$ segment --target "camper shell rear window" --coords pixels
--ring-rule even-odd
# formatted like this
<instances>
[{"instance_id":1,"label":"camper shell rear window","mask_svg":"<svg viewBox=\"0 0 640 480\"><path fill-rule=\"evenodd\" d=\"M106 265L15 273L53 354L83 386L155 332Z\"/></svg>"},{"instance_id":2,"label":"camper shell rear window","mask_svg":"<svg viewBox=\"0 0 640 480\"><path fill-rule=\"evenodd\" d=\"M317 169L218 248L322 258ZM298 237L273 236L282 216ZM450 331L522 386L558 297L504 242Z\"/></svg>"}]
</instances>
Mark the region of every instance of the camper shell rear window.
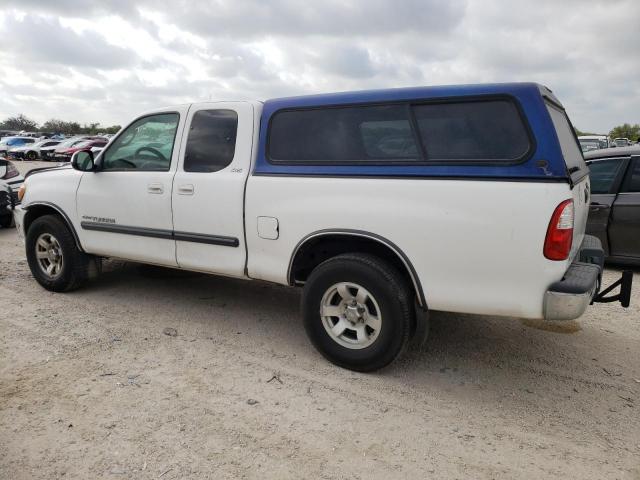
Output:
<instances>
[{"instance_id":1,"label":"camper shell rear window","mask_svg":"<svg viewBox=\"0 0 640 480\"><path fill-rule=\"evenodd\" d=\"M386 104L345 105L281 110L275 113L270 120L267 143L267 157L271 163L295 165L331 165L422 164L511 165L526 161L533 150L534 142L529 126L516 101L508 95L490 98L460 99L453 101L413 102Z\"/></svg>"},{"instance_id":2,"label":"camper shell rear window","mask_svg":"<svg viewBox=\"0 0 640 480\"><path fill-rule=\"evenodd\" d=\"M580 179L588 173L588 169L574 129L564 109L549 99L546 99L545 103L555 129L556 133L567 170L570 176L574 181Z\"/></svg>"}]
</instances>

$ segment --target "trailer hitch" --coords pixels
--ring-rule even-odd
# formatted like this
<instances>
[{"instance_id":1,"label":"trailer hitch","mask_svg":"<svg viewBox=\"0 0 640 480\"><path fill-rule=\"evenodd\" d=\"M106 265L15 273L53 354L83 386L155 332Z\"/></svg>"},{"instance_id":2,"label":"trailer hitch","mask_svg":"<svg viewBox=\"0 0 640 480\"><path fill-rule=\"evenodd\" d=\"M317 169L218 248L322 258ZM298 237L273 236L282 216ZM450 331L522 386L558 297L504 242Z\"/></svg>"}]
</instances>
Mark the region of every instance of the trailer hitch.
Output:
<instances>
[{"instance_id":1,"label":"trailer hitch","mask_svg":"<svg viewBox=\"0 0 640 480\"><path fill-rule=\"evenodd\" d=\"M629 307L630 303L633 278L633 272L629 270L624 270L620 278L604 290L596 294L592 299L591 304L596 303L607 303L619 301L624 308ZM619 286L620 290L618 294L607 296L613 290Z\"/></svg>"}]
</instances>

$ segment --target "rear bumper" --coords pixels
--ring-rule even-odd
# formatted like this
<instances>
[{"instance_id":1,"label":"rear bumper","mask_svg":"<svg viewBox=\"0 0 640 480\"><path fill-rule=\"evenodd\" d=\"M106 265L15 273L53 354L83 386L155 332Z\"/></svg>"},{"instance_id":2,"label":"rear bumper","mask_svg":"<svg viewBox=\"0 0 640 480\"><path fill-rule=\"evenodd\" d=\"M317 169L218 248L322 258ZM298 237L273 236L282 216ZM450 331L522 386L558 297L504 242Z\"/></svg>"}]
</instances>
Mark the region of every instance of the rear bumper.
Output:
<instances>
[{"instance_id":1,"label":"rear bumper","mask_svg":"<svg viewBox=\"0 0 640 480\"><path fill-rule=\"evenodd\" d=\"M604 261L604 252L600 240L592 236L586 235L576 259L569 267L561 280L553 283L545 293L543 310L545 320L572 320L581 316L599 290Z\"/></svg>"}]
</instances>

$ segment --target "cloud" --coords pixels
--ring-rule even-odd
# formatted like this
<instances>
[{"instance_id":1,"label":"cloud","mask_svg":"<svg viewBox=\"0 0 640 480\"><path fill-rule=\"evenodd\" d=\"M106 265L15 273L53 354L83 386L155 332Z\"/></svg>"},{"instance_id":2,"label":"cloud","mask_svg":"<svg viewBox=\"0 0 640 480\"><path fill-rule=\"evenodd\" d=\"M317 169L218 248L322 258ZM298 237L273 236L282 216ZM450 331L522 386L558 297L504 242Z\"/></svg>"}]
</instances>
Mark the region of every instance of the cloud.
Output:
<instances>
[{"instance_id":1,"label":"cloud","mask_svg":"<svg viewBox=\"0 0 640 480\"><path fill-rule=\"evenodd\" d=\"M134 51L112 45L102 36L90 30L79 33L61 24L59 18L28 16L20 21L16 20L7 22L3 33L5 40L5 53L13 51L18 62L27 60L34 61L44 64L55 64L76 67L92 67L104 69L122 68L131 66L135 63L136 55Z\"/></svg>"},{"instance_id":2,"label":"cloud","mask_svg":"<svg viewBox=\"0 0 640 480\"><path fill-rule=\"evenodd\" d=\"M245 0L222 1L217 0L194 2L187 0L162 0L147 3L144 7L156 11L161 5L165 18L183 28L206 37L217 36L230 36L235 38L258 37L266 34L281 36L302 36L317 35L347 37L362 35L380 35L411 31L419 31L428 36L445 32L458 23L463 15L466 1L458 0L408 0L393 2L382 0L325 0L321 2L301 2L297 0L272 0L268 2Z\"/></svg>"},{"instance_id":3,"label":"cloud","mask_svg":"<svg viewBox=\"0 0 640 480\"><path fill-rule=\"evenodd\" d=\"M551 87L564 104L579 129L605 132L620 122L639 122L640 100L640 56L636 54L640 11L633 0L542 0L484 1L446 0L324 0L320 2L237 0L58 0L5 0L0 7L0 71L11 72L0 78L0 118L22 112L41 121L54 117L122 124L141 111L167 104L214 99L261 99L298 94L385 87L486 82L536 81Z\"/></svg>"}]
</instances>

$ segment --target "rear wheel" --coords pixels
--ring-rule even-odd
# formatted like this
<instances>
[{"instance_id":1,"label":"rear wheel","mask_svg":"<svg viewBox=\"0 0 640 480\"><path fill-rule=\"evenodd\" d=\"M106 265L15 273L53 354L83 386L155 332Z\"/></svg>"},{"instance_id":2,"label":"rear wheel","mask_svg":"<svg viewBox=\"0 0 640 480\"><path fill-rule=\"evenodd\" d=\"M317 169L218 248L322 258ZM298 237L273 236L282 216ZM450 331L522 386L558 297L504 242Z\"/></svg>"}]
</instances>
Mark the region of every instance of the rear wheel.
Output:
<instances>
[{"instance_id":1,"label":"rear wheel","mask_svg":"<svg viewBox=\"0 0 640 480\"><path fill-rule=\"evenodd\" d=\"M401 275L393 266L375 256L366 254L343 254L327 260L314 269L306 283L303 295L303 308L305 329L315 347L330 361L342 367L363 372L377 370L391 363L406 347L413 324L413 308L411 291Z\"/></svg>"},{"instance_id":2,"label":"rear wheel","mask_svg":"<svg viewBox=\"0 0 640 480\"><path fill-rule=\"evenodd\" d=\"M28 160L32 160L32 161L37 159L37 153L34 151L29 151L28 153L27 151L26 157Z\"/></svg>"},{"instance_id":3,"label":"rear wheel","mask_svg":"<svg viewBox=\"0 0 640 480\"><path fill-rule=\"evenodd\" d=\"M77 247L72 234L61 218L55 215L46 215L36 219L30 226L26 236L26 250L27 260L32 274L41 286L50 291L62 292L70 291L79 287L94 273L99 271L99 259L81 252Z\"/></svg>"}]
</instances>

